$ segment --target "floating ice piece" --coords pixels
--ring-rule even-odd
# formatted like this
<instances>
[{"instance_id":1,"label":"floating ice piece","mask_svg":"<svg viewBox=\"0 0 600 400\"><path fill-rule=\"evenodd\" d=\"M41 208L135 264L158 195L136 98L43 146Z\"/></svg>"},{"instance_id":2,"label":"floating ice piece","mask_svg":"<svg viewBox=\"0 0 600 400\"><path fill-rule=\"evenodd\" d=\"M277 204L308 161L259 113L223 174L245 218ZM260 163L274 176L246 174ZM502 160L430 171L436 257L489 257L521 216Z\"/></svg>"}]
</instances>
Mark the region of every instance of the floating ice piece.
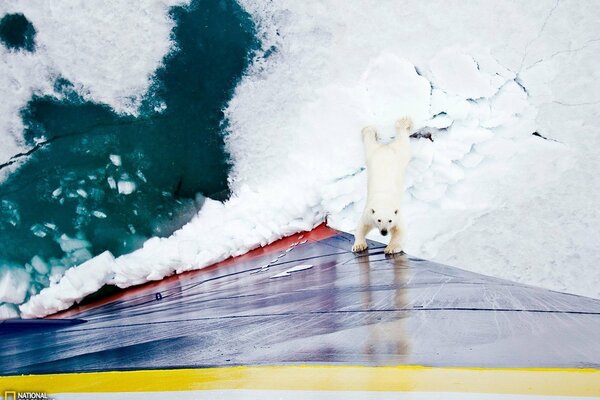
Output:
<instances>
[{"instance_id":1,"label":"floating ice piece","mask_svg":"<svg viewBox=\"0 0 600 400\"><path fill-rule=\"evenodd\" d=\"M132 193L136 190L136 185L134 182L130 181L124 181L122 180L117 183L119 193L122 194L128 195Z\"/></svg>"},{"instance_id":2,"label":"floating ice piece","mask_svg":"<svg viewBox=\"0 0 600 400\"><path fill-rule=\"evenodd\" d=\"M107 218L107 216L104 212L96 210L94 211L92 211L92 215L96 217L96 218L100 218L102 219Z\"/></svg>"},{"instance_id":3,"label":"floating ice piece","mask_svg":"<svg viewBox=\"0 0 600 400\"><path fill-rule=\"evenodd\" d=\"M77 189L77 194L83 198L87 198L88 196L87 192L83 189Z\"/></svg>"},{"instance_id":4,"label":"floating ice piece","mask_svg":"<svg viewBox=\"0 0 600 400\"><path fill-rule=\"evenodd\" d=\"M85 240L73 238L71 238L65 234L62 234L58 241L61 248L65 253L73 252L80 249L85 248L91 247L91 243Z\"/></svg>"},{"instance_id":5,"label":"floating ice piece","mask_svg":"<svg viewBox=\"0 0 600 400\"><path fill-rule=\"evenodd\" d=\"M118 167L122 165L122 160L120 155L117 155L111 154L109 157L112 164Z\"/></svg>"},{"instance_id":6,"label":"floating ice piece","mask_svg":"<svg viewBox=\"0 0 600 400\"><path fill-rule=\"evenodd\" d=\"M0 270L0 302L19 304L24 301L29 287L31 277L29 273L17 266L13 267L9 266L2 266Z\"/></svg>"},{"instance_id":7,"label":"floating ice piece","mask_svg":"<svg viewBox=\"0 0 600 400\"><path fill-rule=\"evenodd\" d=\"M109 185L110 188L114 190L115 189L117 188L116 182L114 178L110 176L107 179L107 181Z\"/></svg>"},{"instance_id":8,"label":"floating ice piece","mask_svg":"<svg viewBox=\"0 0 600 400\"><path fill-rule=\"evenodd\" d=\"M56 189L52 192L52 196L56 198L57 197L61 195L62 193L62 188L60 187Z\"/></svg>"},{"instance_id":9,"label":"floating ice piece","mask_svg":"<svg viewBox=\"0 0 600 400\"><path fill-rule=\"evenodd\" d=\"M13 304L12 304L5 303L0 305L0 320L8 319L13 318L18 318L19 314L17 310L17 307Z\"/></svg>"},{"instance_id":10,"label":"floating ice piece","mask_svg":"<svg viewBox=\"0 0 600 400\"><path fill-rule=\"evenodd\" d=\"M37 255L32 258L30 263L36 271L40 274L44 275L48 273L49 271L48 265L42 258Z\"/></svg>"},{"instance_id":11,"label":"floating ice piece","mask_svg":"<svg viewBox=\"0 0 600 400\"><path fill-rule=\"evenodd\" d=\"M313 267L313 265L307 264L302 264L291 268L285 271L272 276L270 277L272 278L276 278L289 276L294 272L305 270L309 269Z\"/></svg>"},{"instance_id":12,"label":"floating ice piece","mask_svg":"<svg viewBox=\"0 0 600 400\"><path fill-rule=\"evenodd\" d=\"M47 234L46 230L44 226L40 224L34 224L30 229L33 234L38 237L42 238L46 236Z\"/></svg>"},{"instance_id":13,"label":"floating ice piece","mask_svg":"<svg viewBox=\"0 0 600 400\"><path fill-rule=\"evenodd\" d=\"M17 206L14 202L7 200L2 200L0 204L0 221L4 221L9 223L14 226L17 226L20 222L20 214Z\"/></svg>"},{"instance_id":14,"label":"floating ice piece","mask_svg":"<svg viewBox=\"0 0 600 400\"><path fill-rule=\"evenodd\" d=\"M142 180L145 184L147 181L147 180L145 176L142 171L138 170L136 173L136 174L140 180Z\"/></svg>"},{"instance_id":15,"label":"floating ice piece","mask_svg":"<svg viewBox=\"0 0 600 400\"><path fill-rule=\"evenodd\" d=\"M160 102L160 103L155 105L153 109L154 109L155 112L160 113L166 110L167 106L165 102Z\"/></svg>"}]
</instances>

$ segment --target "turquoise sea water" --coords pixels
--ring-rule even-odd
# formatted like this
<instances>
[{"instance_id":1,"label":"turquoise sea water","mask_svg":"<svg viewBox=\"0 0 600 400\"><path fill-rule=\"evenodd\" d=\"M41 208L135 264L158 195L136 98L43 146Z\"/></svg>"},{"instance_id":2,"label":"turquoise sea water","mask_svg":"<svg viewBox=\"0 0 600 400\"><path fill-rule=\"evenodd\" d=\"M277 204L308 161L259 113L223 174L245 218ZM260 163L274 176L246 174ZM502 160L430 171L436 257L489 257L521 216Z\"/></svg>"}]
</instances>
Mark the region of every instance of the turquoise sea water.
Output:
<instances>
[{"instance_id":1,"label":"turquoise sea water","mask_svg":"<svg viewBox=\"0 0 600 400\"><path fill-rule=\"evenodd\" d=\"M85 101L76 94L68 81L58 78L55 85L67 98L60 101L53 98L33 98L21 114L26 126L25 139L32 148L37 145L20 168L0 184L0 262L5 267L26 269L31 276L36 291L48 284L48 277L27 265L35 255L50 265L72 266L107 249L117 255L137 249L150 236L167 236L187 222L201 206L204 196L222 200L229 196L227 178L230 166L223 142L224 122L222 109L230 98L258 45L252 20L233 0L194 1L190 7L173 7L172 16L177 25L172 34L178 48L164 60L164 67L157 71L153 87L144 100L139 117L119 115L106 106ZM13 42L18 42L20 33L4 28ZM17 26L32 36L35 32L21 21ZM34 46L30 45L14 51L35 51Z\"/></svg>"}]
</instances>

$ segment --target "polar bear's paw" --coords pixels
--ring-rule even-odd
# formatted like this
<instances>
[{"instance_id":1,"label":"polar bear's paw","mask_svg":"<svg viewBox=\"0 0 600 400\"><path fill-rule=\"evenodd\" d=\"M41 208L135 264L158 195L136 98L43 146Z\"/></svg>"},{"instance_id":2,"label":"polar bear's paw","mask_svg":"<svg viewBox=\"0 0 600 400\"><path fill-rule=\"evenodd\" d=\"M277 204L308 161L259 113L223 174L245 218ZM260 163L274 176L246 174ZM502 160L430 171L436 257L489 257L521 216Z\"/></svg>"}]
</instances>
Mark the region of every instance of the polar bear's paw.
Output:
<instances>
[{"instance_id":1,"label":"polar bear's paw","mask_svg":"<svg viewBox=\"0 0 600 400\"><path fill-rule=\"evenodd\" d=\"M367 142L368 141L377 141L377 132L375 128L371 126L368 126L362 129L362 135L363 141Z\"/></svg>"},{"instance_id":2,"label":"polar bear's paw","mask_svg":"<svg viewBox=\"0 0 600 400\"><path fill-rule=\"evenodd\" d=\"M394 244L390 243L384 250L384 253L389 255L394 254L403 253L402 246L398 244Z\"/></svg>"},{"instance_id":3,"label":"polar bear's paw","mask_svg":"<svg viewBox=\"0 0 600 400\"><path fill-rule=\"evenodd\" d=\"M405 131L409 132L412 128L412 120L408 117L404 117L396 121L395 126L396 130L399 131Z\"/></svg>"},{"instance_id":4,"label":"polar bear's paw","mask_svg":"<svg viewBox=\"0 0 600 400\"><path fill-rule=\"evenodd\" d=\"M353 253L354 252L361 252L367 249L368 247L367 243L365 241L361 242L356 241L352 248Z\"/></svg>"}]
</instances>

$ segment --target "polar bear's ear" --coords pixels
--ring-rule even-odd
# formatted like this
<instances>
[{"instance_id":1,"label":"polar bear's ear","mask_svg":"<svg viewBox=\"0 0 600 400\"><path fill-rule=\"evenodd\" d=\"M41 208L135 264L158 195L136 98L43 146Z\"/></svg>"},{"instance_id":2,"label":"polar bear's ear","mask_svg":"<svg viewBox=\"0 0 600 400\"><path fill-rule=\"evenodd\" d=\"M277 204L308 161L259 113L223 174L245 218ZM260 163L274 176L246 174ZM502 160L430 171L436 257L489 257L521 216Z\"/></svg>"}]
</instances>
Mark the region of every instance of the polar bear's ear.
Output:
<instances>
[{"instance_id":1,"label":"polar bear's ear","mask_svg":"<svg viewBox=\"0 0 600 400\"><path fill-rule=\"evenodd\" d=\"M394 214L398 214L398 210L395 210Z\"/></svg>"},{"instance_id":2,"label":"polar bear's ear","mask_svg":"<svg viewBox=\"0 0 600 400\"><path fill-rule=\"evenodd\" d=\"M375 212L375 210L373 209L371 209L372 214L376 213Z\"/></svg>"}]
</instances>

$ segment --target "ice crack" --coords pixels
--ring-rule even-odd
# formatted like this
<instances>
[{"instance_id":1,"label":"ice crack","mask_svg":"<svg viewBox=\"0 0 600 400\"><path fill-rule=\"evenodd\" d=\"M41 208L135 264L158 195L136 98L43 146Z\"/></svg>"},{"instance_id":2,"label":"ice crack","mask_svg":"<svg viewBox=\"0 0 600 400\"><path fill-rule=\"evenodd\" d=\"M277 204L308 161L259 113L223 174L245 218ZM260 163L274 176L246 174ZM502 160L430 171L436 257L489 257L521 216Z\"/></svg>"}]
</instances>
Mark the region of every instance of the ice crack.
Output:
<instances>
[{"instance_id":1,"label":"ice crack","mask_svg":"<svg viewBox=\"0 0 600 400\"><path fill-rule=\"evenodd\" d=\"M525 60L527 56L527 52L532 44L540 38L542 34L546 27L549 20L558 6L560 2L560 0L556 0L555 4L554 5L544 20L544 21L539 31L535 38L528 42L524 50L523 55L519 69L519 72L522 71Z\"/></svg>"}]
</instances>

